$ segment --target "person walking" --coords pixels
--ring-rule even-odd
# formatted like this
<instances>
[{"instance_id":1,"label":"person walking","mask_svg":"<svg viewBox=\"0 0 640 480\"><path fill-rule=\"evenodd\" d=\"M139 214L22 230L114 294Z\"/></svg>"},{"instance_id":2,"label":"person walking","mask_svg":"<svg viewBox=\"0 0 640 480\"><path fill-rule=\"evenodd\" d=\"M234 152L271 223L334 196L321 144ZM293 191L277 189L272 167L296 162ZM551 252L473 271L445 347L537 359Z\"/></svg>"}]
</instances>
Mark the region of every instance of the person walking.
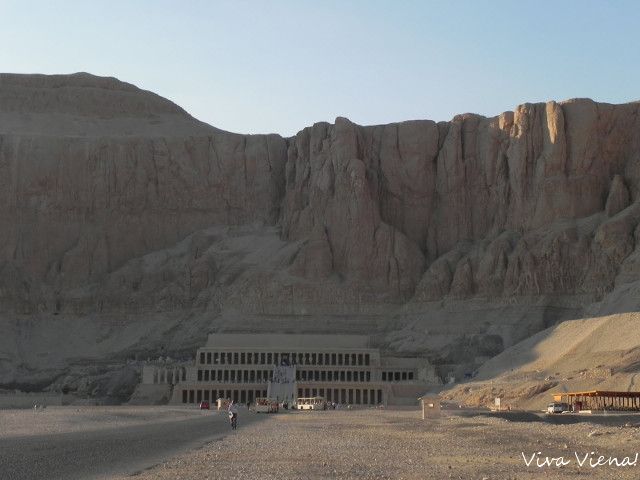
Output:
<instances>
[{"instance_id":1,"label":"person walking","mask_svg":"<svg viewBox=\"0 0 640 480\"><path fill-rule=\"evenodd\" d=\"M228 415L229 417L232 430L236 430L237 429L237 425L238 411L237 404L233 401L231 401L228 407Z\"/></svg>"}]
</instances>

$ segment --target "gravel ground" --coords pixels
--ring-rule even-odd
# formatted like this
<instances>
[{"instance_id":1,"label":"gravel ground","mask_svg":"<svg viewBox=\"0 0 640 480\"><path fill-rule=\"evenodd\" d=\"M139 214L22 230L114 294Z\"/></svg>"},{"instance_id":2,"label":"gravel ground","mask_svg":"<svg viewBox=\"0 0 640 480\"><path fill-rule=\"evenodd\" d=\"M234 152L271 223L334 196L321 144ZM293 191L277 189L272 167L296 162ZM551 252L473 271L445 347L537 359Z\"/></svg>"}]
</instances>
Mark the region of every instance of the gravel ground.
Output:
<instances>
[{"instance_id":1,"label":"gravel ground","mask_svg":"<svg viewBox=\"0 0 640 480\"><path fill-rule=\"evenodd\" d=\"M52 434L116 428L192 418L203 415L200 411L194 408L157 406L90 406L76 407L66 406L64 407L49 407L36 411L29 409L0 409L0 438Z\"/></svg>"},{"instance_id":2,"label":"gravel ground","mask_svg":"<svg viewBox=\"0 0 640 480\"><path fill-rule=\"evenodd\" d=\"M602 466L594 468L578 467L574 452L582 456L594 452L594 460L600 455L622 457L640 451L640 428L621 425L620 419L614 419L611 424L596 424L585 421L571 424L547 424L535 415L513 415L510 419L487 415L450 413L444 412L441 418L422 421L417 410L347 410L319 412L293 412L269 416L265 421L243 426L241 414L239 429L220 440L208 443L198 450L179 456L136 475L134 480L169 479L245 479L249 480L288 479L491 479L640 478L640 459L635 467ZM521 451L529 455L539 452L544 456L563 456L572 463L562 468L526 466Z\"/></svg>"},{"instance_id":3,"label":"gravel ground","mask_svg":"<svg viewBox=\"0 0 640 480\"><path fill-rule=\"evenodd\" d=\"M0 436L0 480L104 480L146 469L165 460L198 449L205 443L224 437L230 431L226 415L194 409L181 411L169 408L157 409L145 414L144 407L120 407L120 410L97 408L83 414L70 408L64 409L49 417L38 411L38 418L54 430L67 430L72 420L86 420L77 424L73 423L74 430L57 433L10 435ZM30 419L35 414L25 411L15 412L15 416ZM259 421L263 417L250 417L244 421ZM140 418L148 418L147 422L139 423ZM185 412L194 414L186 417ZM56 420L61 423L56 427Z\"/></svg>"}]
</instances>

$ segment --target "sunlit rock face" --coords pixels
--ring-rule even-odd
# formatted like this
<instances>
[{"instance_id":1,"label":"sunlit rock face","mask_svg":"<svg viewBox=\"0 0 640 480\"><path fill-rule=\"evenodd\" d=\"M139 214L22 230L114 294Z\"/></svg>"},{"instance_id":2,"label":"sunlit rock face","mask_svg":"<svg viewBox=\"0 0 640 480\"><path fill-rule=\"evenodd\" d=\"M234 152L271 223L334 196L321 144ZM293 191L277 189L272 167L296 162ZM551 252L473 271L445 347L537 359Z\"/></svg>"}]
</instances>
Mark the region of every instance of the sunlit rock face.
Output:
<instances>
[{"instance_id":1,"label":"sunlit rock face","mask_svg":"<svg viewBox=\"0 0 640 480\"><path fill-rule=\"evenodd\" d=\"M370 333L384 348L425 353L441 364L474 363L560 319L638 307L639 252L640 123L637 103L611 106L584 99L524 105L491 119L466 113L444 123L422 120L375 126L359 126L343 118L305 128L293 137L233 134L203 124L166 99L117 80L84 74L49 76L0 74L0 326L0 385L58 389L61 372L82 374L87 364L160 356L185 356L213 330ZM63 380L72 388L80 380Z\"/></svg>"},{"instance_id":2,"label":"sunlit rock face","mask_svg":"<svg viewBox=\"0 0 640 480\"><path fill-rule=\"evenodd\" d=\"M327 258L332 259L332 271L388 292L434 300L450 295L455 297L579 293L602 293L612 286L620 262L634 247L633 228L636 222L634 202L638 183L638 104L607 105L585 100L572 100L564 103L526 104L492 119L464 114L448 122L415 121L363 128L339 117L334 125L317 124L300 132L289 144L281 222L285 238L309 240L309 254L300 257L301 271L326 273ZM624 224L625 232L605 233L616 228L612 224ZM608 236L605 246L599 238Z\"/></svg>"}]
</instances>

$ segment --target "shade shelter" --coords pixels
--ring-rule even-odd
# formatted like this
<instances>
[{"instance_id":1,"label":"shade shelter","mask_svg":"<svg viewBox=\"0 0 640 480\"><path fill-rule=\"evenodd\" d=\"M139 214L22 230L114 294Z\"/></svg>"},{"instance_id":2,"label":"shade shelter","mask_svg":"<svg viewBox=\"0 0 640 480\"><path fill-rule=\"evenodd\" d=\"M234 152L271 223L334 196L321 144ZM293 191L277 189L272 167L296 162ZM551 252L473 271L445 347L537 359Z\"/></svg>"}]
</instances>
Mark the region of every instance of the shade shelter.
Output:
<instances>
[{"instance_id":1,"label":"shade shelter","mask_svg":"<svg viewBox=\"0 0 640 480\"><path fill-rule=\"evenodd\" d=\"M553 395L554 402L567 403L575 410L608 411L640 411L640 392L603 391L599 390L586 391L555 393Z\"/></svg>"}]
</instances>

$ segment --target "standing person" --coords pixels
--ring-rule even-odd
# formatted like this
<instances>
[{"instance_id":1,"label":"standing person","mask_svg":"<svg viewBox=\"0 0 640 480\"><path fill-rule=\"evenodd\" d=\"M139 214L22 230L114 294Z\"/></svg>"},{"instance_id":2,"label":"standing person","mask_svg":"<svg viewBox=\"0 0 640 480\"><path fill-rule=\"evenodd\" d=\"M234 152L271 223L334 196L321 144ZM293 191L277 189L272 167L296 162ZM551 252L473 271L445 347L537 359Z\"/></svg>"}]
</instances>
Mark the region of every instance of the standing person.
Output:
<instances>
[{"instance_id":1,"label":"standing person","mask_svg":"<svg viewBox=\"0 0 640 480\"><path fill-rule=\"evenodd\" d=\"M238 411L236 403L233 401L231 401L228 408L228 413L232 429L235 430L237 427L237 423Z\"/></svg>"}]
</instances>

